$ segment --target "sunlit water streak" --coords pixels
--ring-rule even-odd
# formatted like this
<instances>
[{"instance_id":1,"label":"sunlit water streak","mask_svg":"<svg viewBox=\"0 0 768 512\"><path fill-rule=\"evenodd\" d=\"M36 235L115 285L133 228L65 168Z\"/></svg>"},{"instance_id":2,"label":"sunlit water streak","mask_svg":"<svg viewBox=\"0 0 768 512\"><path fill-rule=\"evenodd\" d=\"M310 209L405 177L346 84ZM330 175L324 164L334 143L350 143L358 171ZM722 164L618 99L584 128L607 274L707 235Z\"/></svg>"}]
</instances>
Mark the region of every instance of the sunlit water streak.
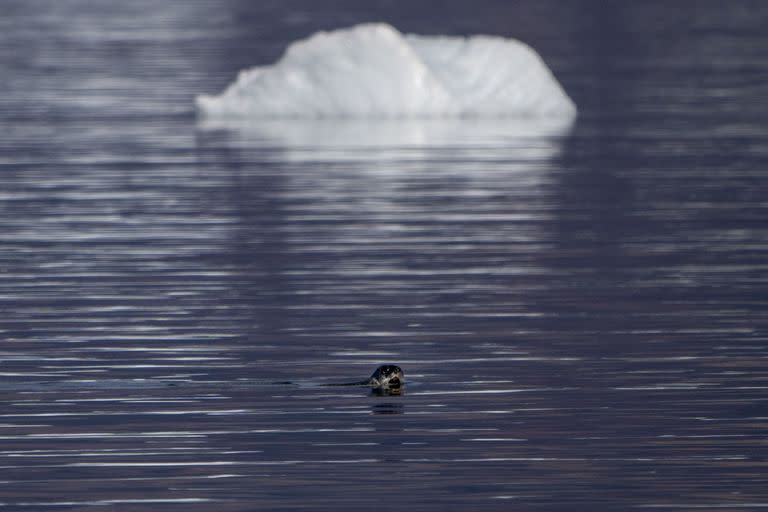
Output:
<instances>
[{"instance_id":1,"label":"sunlit water streak","mask_svg":"<svg viewBox=\"0 0 768 512\"><path fill-rule=\"evenodd\" d=\"M766 454L766 255L768 251L765 110L762 100L765 8L753 2L697 2L697 9L620 1L589 10L586 2L474 5L472 16L454 16L456 7L402 20L414 32L519 31L543 51L582 110L576 125L460 122L265 124L209 127L194 120L190 98L228 84L237 69L273 58L295 36L371 16L351 1L343 13L300 1L288 8L256 2L52 2L10 0L0 18L0 62L7 71L0 98L0 337L0 510L360 510L393 498L415 510L616 509L759 509L768 504ZM409 382L402 396L376 396L365 388L324 386L366 378L377 364L391 361L403 365ZM595 26L623 28L596 42Z\"/></svg>"}]
</instances>

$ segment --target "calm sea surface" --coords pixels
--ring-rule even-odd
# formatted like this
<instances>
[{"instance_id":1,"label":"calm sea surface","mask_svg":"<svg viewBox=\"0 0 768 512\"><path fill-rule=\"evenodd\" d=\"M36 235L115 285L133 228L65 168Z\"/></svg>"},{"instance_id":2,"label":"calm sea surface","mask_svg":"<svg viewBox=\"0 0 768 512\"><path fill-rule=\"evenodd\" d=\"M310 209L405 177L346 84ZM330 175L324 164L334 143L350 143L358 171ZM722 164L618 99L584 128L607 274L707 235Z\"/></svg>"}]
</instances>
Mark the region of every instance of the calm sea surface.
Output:
<instances>
[{"instance_id":1,"label":"calm sea surface","mask_svg":"<svg viewBox=\"0 0 768 512\"><path fill-rule=\"evenodd\" d=\"M691 509L752 510L768 507L768 15L763 1L448 1L172 1L0 0L0 510L149 511L364 510L439 511ZM405 32L518 36L539 50L581 110L575 124L529 122L273 123L228 129L196 121L193 95L219 92L242 68L274 61L291 41L316 31L372 20L387 20ZM374 396L365 388L322 385L366 378L379 363L400 363L409 381L402 396Z\"/></svg>"}]
</instances>

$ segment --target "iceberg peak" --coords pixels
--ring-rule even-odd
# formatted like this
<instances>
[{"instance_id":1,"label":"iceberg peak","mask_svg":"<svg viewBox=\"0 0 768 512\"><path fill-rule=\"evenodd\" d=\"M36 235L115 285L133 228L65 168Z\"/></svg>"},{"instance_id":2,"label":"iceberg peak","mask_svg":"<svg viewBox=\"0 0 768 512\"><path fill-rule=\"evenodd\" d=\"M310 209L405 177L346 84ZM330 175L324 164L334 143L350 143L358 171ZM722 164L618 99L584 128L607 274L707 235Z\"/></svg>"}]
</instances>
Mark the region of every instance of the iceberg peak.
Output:
<instances>
[{"instance_id":1,"label":"iceberg peak","mask_svg":"<svg viewBox=\"0 0 768 512\"><path fill-rule=\"evenodd\" d=\"M236 81L218 96L198 95L196 102L200 114L207 118L268 119L291 118L354 118L511 117L574 116L577 109L537 53L518 40L491 36L462 37L405 35L386 23L369 23L329 32L320 32L290 45L276 64L241 71Z\"/></svg>"}]
</instances>

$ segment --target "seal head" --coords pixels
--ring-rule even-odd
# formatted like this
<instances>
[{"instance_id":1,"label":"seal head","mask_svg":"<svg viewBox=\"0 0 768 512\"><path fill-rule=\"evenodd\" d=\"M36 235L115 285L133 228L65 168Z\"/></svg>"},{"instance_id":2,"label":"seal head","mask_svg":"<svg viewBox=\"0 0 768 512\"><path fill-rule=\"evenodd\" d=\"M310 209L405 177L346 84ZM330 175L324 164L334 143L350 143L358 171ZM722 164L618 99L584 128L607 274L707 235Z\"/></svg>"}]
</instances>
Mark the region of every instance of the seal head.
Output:
<instances>
[{"instance_id":1,"label":"seal head","mask_svg":"<svg viewBox=\"0 0 768 512\"><path fill-rule=\"evenodd\" d=\"M398 366L394 365L382 365L375 370L368 381L368 385L374 389L383 390L399 390L405 382L403 370Z\"/></svg>"}]
</instances>

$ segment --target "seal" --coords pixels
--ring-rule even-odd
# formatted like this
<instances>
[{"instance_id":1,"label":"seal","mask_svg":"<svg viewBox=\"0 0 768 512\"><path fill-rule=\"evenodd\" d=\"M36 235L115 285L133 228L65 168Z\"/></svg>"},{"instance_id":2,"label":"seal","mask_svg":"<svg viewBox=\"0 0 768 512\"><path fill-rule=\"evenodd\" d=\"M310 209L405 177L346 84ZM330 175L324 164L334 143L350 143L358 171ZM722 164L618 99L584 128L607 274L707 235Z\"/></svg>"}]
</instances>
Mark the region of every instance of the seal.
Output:
<instances>
[{"instance_id":1,"label":"seal","mask_svg":"<svg viewBox=\"0 0 768 512\"><path fill-rule=\"evenodd\" d=\"M366 384L372 388L384 390L385 389L398 389L402 387L405 380L404 373L398 365L386 364L378 367L371 376Z\"/></svg>"},{"instance_id":2,"label":"seal","mask_svg":"<svg viewBox=\"0 0 768 512\"><path fill-rule=\"evenodd\" d=\"M389 364L379 366L367 380L355 382L326 384L326 386L361 386L370 387L373 393L379 395L400 395L404 386L405 380L404 373L400 366Z\"/></svg>"}]
</instances>

